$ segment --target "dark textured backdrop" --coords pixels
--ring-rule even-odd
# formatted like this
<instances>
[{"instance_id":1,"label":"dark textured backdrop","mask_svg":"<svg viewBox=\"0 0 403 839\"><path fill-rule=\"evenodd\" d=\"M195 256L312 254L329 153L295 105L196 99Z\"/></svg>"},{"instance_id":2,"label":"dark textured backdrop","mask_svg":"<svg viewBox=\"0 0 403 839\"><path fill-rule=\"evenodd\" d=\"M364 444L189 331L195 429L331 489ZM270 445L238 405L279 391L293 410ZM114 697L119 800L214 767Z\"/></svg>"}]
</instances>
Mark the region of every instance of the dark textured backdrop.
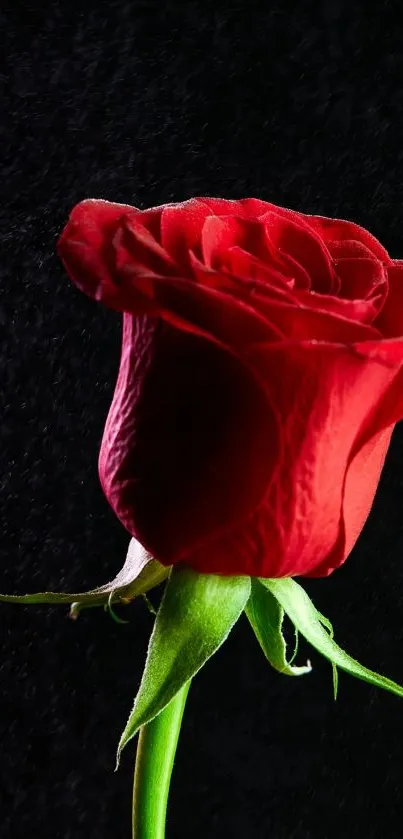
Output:
<instances>
[{"instance_id":1,"label":"dark textured backdrop","mask_svg":"<svg viewBox=\"0 0 403 839\"><path fill-rule=\"evenodd\" d=\"M51 588L71 590L103 583L119 569L128 540L102 496L96 473L98 447L119 361L120 317L87 300L70 285L55 254L55 240L72 206L87 195L144 206L200 195L254 196L310 212L349 218L367 226L396 257L403 256L402 205L403 64L397 2L261 2L162 2L141 0L23 3L4 3L1 33L6 60L1 128L1 207L0 366L1 408L0 486L1 490L0 590L11 593ZM272 673L243 619L224 647L196 679L189 698L173 781L168 838L233 839L398 839L403 815L402 739L403 701L341 674L339 701L332 702L331 667L313 653L314 674L297 681ZM1 696L0 834L3 839L37 836L46 839L129 839L133 745L125 751L119 773L113 774L115 748L140 678L151 621L142 602L129 607L130 625L118 626L101 610L88 611L74 624L64 608L1 606ZM350 561L331 578L306 584L318 607L336 623L338 641L363 662L403 683L403 478L403 427L395 432L373 511Z\"/></svg>"}]
</instances>

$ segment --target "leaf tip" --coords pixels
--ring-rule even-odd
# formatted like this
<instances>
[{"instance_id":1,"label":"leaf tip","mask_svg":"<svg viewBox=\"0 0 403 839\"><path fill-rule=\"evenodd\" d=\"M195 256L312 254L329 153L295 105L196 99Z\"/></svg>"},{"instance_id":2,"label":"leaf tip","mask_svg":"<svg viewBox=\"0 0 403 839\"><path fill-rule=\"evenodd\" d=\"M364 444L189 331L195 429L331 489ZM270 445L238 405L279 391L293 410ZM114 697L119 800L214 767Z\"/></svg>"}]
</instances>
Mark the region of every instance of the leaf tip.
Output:
<instances>
[{"instance_id":1,"label":"leaf tip","mask_svg":"<svg viewBox=\"0 0 403 839\"><path fill-rule=\"evenodd\" d=\"M122 752L126 745L129 739L126 734L126 731L124 731L121 736L118 745L116 755L116 760L114 772L118 771L120 765L121 757Z\"/></svg>"},{"instance_id":2,"label":"leaf tip","mask_svg":"<svg viewBox=\"0 0 403 839\"><path fill-rule=\"evenodd\" d=\"M130 622L119 617L114 610L112 606L112 602L115 592L116 591L112 590L109 595L107 603L105 605L105 611L107 610L111 618L118 624L124 625L130 623Z\"/></svg>"},{"instance_id":3,"label":"leaf tip","mask_svg":"<svg viewBox=\"0 0 403 839\"><path fill-rule=\"evenodd\" d=\"M132 738L134 735L128 733L126 727L121 736L118 745L117 749L116 758L115 773L118 769L120 764L121 755L123 750L127 744Z\"/></svg>"},{"instance_id":4,"label":"leaf tip","mask_svg":"<svg viewBox=\"0 0 403 839\"><path fill-rule=\"evenodd\" d=\"M333 691L334 699L335 703L337 701L338 691L338 671L336 665L333 664Z\"/></svg>"}]
</instances>

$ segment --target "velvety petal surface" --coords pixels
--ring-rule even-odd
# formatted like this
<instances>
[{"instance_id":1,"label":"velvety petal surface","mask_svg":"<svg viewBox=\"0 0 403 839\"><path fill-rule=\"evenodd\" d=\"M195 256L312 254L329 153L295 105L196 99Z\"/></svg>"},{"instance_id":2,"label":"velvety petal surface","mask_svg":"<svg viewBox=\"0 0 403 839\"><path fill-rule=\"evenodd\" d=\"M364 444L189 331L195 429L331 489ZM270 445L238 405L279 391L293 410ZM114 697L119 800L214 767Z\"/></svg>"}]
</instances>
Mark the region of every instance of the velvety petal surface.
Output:
<instances>
[{"instance_id":1,"label":"velvety petal surface","mask_svg":"<svg viewBox=\"0 0 403 839\"><path fill-rule=\"evenodd\" d=\"M269 577L326 574L343 562L362 528L372 503L393 425L403 414L403 396L401 366L403 358L403 342L390 348L388 364L384 355L378 356L374 346L368 355L342 345L301 344L258 347L249 354L252 366L259 371L278 413L282 439L283 460L261 506L245 521L222 537L206 551L200 551L187 558L192 567L229 573L231 567L237 574L242 567L251 575Z\"/></svg>"},{"instance_id":2,"label":"velvety petal surface","mask_svg":"<svg viewBox=\"0 0 403 839\"><path fill-rule=\"evenodd\" d=\"M276 413L256 379L234 355L203 338L176 329L151 318L135 318L127 313L124 317L123 345L119 375L102 442L99 464L101 483L111 506L126 528L162 563L171 564L206 541L212 540L259 505L276 471L281 442Z\"/></svg>"}]
</instances>

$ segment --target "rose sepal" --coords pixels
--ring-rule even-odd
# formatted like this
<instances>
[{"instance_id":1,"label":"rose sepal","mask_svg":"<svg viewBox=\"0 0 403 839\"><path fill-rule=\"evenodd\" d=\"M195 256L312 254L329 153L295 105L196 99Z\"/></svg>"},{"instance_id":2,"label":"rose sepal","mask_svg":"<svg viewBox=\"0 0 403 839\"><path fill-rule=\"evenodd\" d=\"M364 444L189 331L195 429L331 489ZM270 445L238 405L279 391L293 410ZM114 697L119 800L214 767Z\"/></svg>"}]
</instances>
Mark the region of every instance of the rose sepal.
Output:
<instances>
[{"instance_id":1,"label":"rose sepal","mask_svg":"<svg viewBox=\"0 0 403 839\"><path fill-rule=\"evenodd\" d=\"M337 667L357 678L367 682L403 698L403 686L363 666L342 649L334 640L332 627L329 621L316 608L303 588L293 578L284 578L272 579L260 578L253 581L253 586L260 585L272 594L293 624L296 629L315 649L332 663L335 678ZM337 680L334 681L335 695L337 691Z\"/></svg>"},{"instance_id":2,"label":"rose sepal","mask_svg":"<svg viewBox=\"0 0 403 839\"><path fill-rule=\"evenodd\" d=\"M282 628L285 614L284 610L272 593L256 579L252 577L251 584L251 594L245 608L245 612L260 645L267 659L273 668L283 674L291 676L298 676L310 673L312 668L309 660L306 665L298 666L293 664L298 648L298 630L295 628L295 644L292 656L288 660L287 653L287 647Z\"/></svg>"},{"instance_id":3,"label":"rose sepal","mask_svg":"<svg viewBox=\"0 0 403 839\"><path fill-rule=\"evenodd\" d=\"M119 741L116 768L118 767L122 750L141 728L155 718L202 667L219 648L244 610L250 595L251 585L250 578L245 576L232 577L199 573L189 568L177 566L172 569L157 614L150 640L142 679L127 723Z\"/></svg>"},{"instance_id":4,"label":"rose sepal","mask_svg":"<svg viewBox=\"0 0 403 839\"><path fill-rule=\"evenodd\" d=\"M21 595L0 594L0 601L25 605L32 604L71 604L70 616L75 620L82 609L97 606L110 606L112 600L124 604L131 602L134 598L144 594L162 582L168 577L170 569L151 557L135 539L131 539L125 561L123 566L113 580L101 586L84 592L68 593L50 591Z\"/></svg>"}]
</instances>

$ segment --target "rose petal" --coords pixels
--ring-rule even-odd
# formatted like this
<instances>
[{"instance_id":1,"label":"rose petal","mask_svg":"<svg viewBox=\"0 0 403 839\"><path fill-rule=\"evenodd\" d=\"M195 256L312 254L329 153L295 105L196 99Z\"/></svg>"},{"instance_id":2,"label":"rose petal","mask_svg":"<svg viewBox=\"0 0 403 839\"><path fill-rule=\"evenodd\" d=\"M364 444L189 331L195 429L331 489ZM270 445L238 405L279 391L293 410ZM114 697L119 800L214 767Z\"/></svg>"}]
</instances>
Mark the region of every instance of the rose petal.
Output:
<instances>
[{"instance_id":1,"label":"rose petal","mask_svg":"<svg viewBox=\"0 0 403 839\"><path fill-rule=\"evenodd\" d=\"M182 266L189 264L189 252L194 251L200 258L201 254L201 236L204 223L207 217L211 214L211 210L203 200L192 199L177 205L168 205L163 210L161 218L161 244L177 263Z\"/></svg>"},{"instance_id":2,"label":"rose petal","mask_svg":"<svg viewBox=\"0 0 403 839\"><path fill-rule=\"evenodd\" d=\"M361 242L353 240L329 241L326 244L331 257L335 260L345 258L365 258L374 260L374 254L368 247Z\"/></svg>"},{"instance_id":3,"label":"rose petal","mask_svg":"<svg viewBox=\"0 0 403 839\"><path fill-rule=\"evenodd\" d=\"M391 376L389 386L384 393L380 393L372 411L368 413L354 448L351 454L351 458L355 457L364 446L376 435L389 428L403 417L403 337L389 340L375 341L368 341L354 345L353 349L359 359L364 362L376 364L385 371L385 376Z\"/></svg>"},{"instance_id":4,"label":"rose petal","mask_svg":"<svg viewBox=\"0 0 403 839\"><path fill-rule=\"evenodd\" d=\"M131 265L139 274L145 271L163 274L177 274L178 270L175 261L144 224L142 214L129 214L122 218L120 226L113 239L112 243L120 271L124 265Z\"/></svg>"},{"instance_id":5,"label":"rose petal","mask_svg":"<svg viewBox=\"0 0 403 839\"><path fill-rule=\"evenodd\" d=\"M88 199L77 204L72 211L68 221L57 243L57 251L71 279L83 292L96 299L100 299L100 287L103 286L102 293L102 300L113 299L115 293L114 284L110 274L111 264L114 260L112 245L112 240L122 218L128 213L136 212L135 208L121 204L117 204L102 200Z\"/></svg>"},{"instance_id":6,"label":"rose petal","mask_svg":"<svg viewBox=\"0 0 403 839\"><path fill-rule=\"evenodd\" d=\"M248 233L247 227L244 221L233 216L218 217L214 216L209 216L204 222L201 241L203 261L207 268L214 269L219 268L220 255L235 245L244 246L247 251L248 239L252 253L255 246L251 232L248 238Z\"/></svg>"},{"instance_id":7,"label":"rose petal","mask_svg":"<svg viewBox=\"0 0 403 839\"><path fill-rule=\"evenodd\" d=\"M388 274L389 292L383 307L378 316L374 324L386 338L403 336L403 261L394 260L392 264L388 266L387 270Z\"/></svg>"},{"instance_id":8,"label":"rose petal","mask_svg":"<svg viewBox=\"0 0 403 839\"><path fill-rule=\"evenodd\" d=\"M310 577L323 577L327 576L339 567L350 554L361 532L370 512L393 430L392 426L378 433L365 444L352 459L347 468L345 477L339 545L328 555L322 563L314 568L311 572L304 575Z\"/></svg>"},{"instance_id":9,"label":"rose petal","mask_svg":"<svg viewBox=\"0 0 403 839\"><path fill-rule=\"evenodd\" d=\"M201 256L200 245L204 223L209 217L212 224L211 233L214 237L214 218L216 222L224 216L247 220L251 219L255 225L257 220L262 213L266 212L269 205L265 202L254 199L243 199L236 201L208 198L192 199L179 204L166 205L162 208L161 219L161 243L179 264L188 264L188 254L191 249L200 260ZM206 243L206 233L204 239Z\"/></svg>"},{"instance_id":10,"label":"rose petal","mask_svg":"<svg viewBox=\"0 0 403 839\"><path fill-rule=\"evenodd\" d=\"M220 255L219 266L220 271L227 271L234 276L242 280L243 282L252 286L256 283L263 289L266 287L270 290L275 289L296 303L296 299L292 291L295 282L272 265L264 262L260 259L238 246L233 246Z\"/></svg>"},{"instance_id":11,"label":"rose petal","mask_svg":"<svg viewBox=\"0 0 403 839\"><path fill-rule=\"evenodd\" d=\"M180 278L172 278L147 275L140 277L134 276L132 284L127 270L124 286L126 310L134 314L145 312L144 303L144 286L139 287L139 281L147 283L147 291L150 300L149 313L162 318L168 323L195 334L207 336L241 353L243 349L256 341L277 340L283 336L280 327L272 323L261 313L250 305L230 294Z\"/></svg>"},{"instance_id":12,"label":"rose petal","mask_svg":"<svg viewBox=\"0 0 403 839\"><path fill-rule=\"evenodd\" d=\"M271 242L280 253L292 258L294 262L301 266L310 277L312 289L324 293L330 293L336 289L336 279L331 260L326 248L314 231L290 218L281 216L276 212L265 214L262 219L266 224L267 232Z\"/></svg>"},{"instance_id":13,"label":"rose petal","mask_svg":"<svg viewBox=\"0 0 403 839\"><path fill-rule=\"evenodd\" d=\"M386 444L386 437L379 445L371 458L367 452L368 471L360 474L356 468L347 483L346 476L349 468L365 443L363 432L368 416L376 414L379 404L387 400L399 374L399 365L389 366L371 355L366 357L344 345L299 343L275 344L258 348L248 355L249 362L265 383L270 402L276 406L282 431L282 461L263 504L248 519L218 539L186 557L186 562L196 569L234 574L241 573L267 577L305 575L316 572L327 574L327 567L337 567L346 557L353 533L361 530L371 498L375 492ZM350 507L346 518L345 492L360 491L366 481L363 504ZM397 416L403 417L403 389L402 396L394 414L382 415L390 427ZM403 343L389 354L403 357Z\"/></svg>"},{"instance_id":14,"label":"rose petal","mask_svg":"<svg viewBox=\"0 0 403 839\"><path fill-rule=\"evenodd\" d=\"M363 324L371 324L375 328L373 321L376 316L382 301L377 304L377 300L363 300L359 299L353 300L349 300L329 295L317 294L313 292L298 291L299 302L305 306L310 307L315 310L319 310L333 314L344 319L357 322Z\"/></svg>"},{"instance_id":15,"label":"rose petal","mask_svg":"<svg viewBox=\"0 0 403 839\"><path fill-rule=\"evenodd\" d=\"M296 286L309 289L311 285L311 278L305 267L297 262L292 256L277 245L270 235L270 230L266 215L259 220L242 219L235 217L216 217L210 216L205 221L202 234L202 248L205 265L209 268L213 268L219 271L232 265L231 273L241 277L241 270L247 272L242 275L248 278L247 271L260 263L262 280L264 271L269 272L271 285L275 277L282 286L292 287ZM249 263L245 256L242 262L242 254L250 254Z\"/></svg>"},{"instance_id":16,"label":"rose petal","mask_svg":"<svg viewBox=\"0 0 403 839\"><path fill-rule=\"evenodd\" d=\"M210 212L209 215L214 215L218 216L225 215L235 215L239 217L255 219L258 218L271 209L272 205L262 200L253 198L247 198L236 200L232 200L216 198L204 197L199 200L209 207Z\"/></svg>"},{"instance_id":17,"label":"rose petal","mask_svg":"<svg viewBox=\"0 0 403 839\"><path fill-rule=\"evenodd\" d=\"M191 253L191 263L194 276L201 284L220 290L224 290L254 307L254 295L258 294L270 300L282 300L298 306L298 301L291 288L284 280L281 274L265 265L255 258L238 247L233 247L228 250L222 261L222 270L215 271L206 267Z\"/></svg>"},{"instance_id":18,"label":"rose petal","mask_svg":"<svg viewBox=\"0 0 403 839\"><path fill-rule=\"evenodd\" d=\"M252 374L233 354L202 338L176 330L148 318L137 319L125 314L120 371L102 442L99 465L101 483L111 506L126 528L161 562L170 564L247 515L260 503L275 472L281 443L276 415L267 400L266 394Z\"/></svg>"},{"instance_id":19,"label":"rose petal","mask_svg":"<svg viewBox=\"0 0 403 839\"><path fill-rule=\"evenodd\" d=\"M257 220L242 219L235 216L227 216L223 217L209 216L203 226L201 242L204 262L207 268L219 270L223 262L225 265L227 252L237 247L250 254L269 266L272 261L267 236L266 225Z\"/></svg>"},{"instance_id":20,"label":"rose petal","mask_svg":"<svg viewBox=\"0 0 403 839\"><path fill-rule=\"evenodd\" d=\"M340 297L348 299L368 299L377 300L378 311L381 308L387 296L389 287L387 269L382 263L373 259L359 258L342 258L335 261L336 270L340 280Z\"/></svg>"},{"instance_id":21,"label":"rose petal","mask_svg":"<svg viewBox=\"0 0 403 839\"><path fill-rule=\"evenodd\" d=\"M350 453L345 476L339 546L318 566L307 576L327 576L341 564L353 548L370 511L378 481L395 423L403 418L403 339L364 344L354 348L360 358L379 365L385 372L385 377L390 376L389 385L383 392L379 393L377 402L364 421Z\"/></svg>"},{"instance_id":22,"label":"rose petal","mask_svg":"<svg viewBox=\"0 0 403 839\"><path fill-rule=\"evenodd\" d=\"M359 242L369 249L376 258L388 264L391 260L387 251L373 235L359 225L353 222L339 219L333 219L320 216L308 215L305 218L307 223L318 233L325 243L332 242L340 242L355 240Z\"/></svg>"},{"instance_id":23,"label":"rose petal","mask_svg":"<svg viewBox=\"0 0 403 839\"><path fill-rule=\"evenodd\" d=\"M366 343L354 348L360 358L379 365L388 379L388 388L378 393L378 400L365 418L350 453L345 476L339 543L320 565L306 575L317 577L327 576L347 558L359 536L369 514L395 423L403 418L403 339L400 340Z\"/></svg>"},{"instance_id":24,"label":"rose petal","mask_svg":"<svg viewBox=\"0 0 403 839\"><path fill-rule=\"evenodd\" d=\"M286 338L292 341L301 340L313 340L346 343L375 339L380 337L378 330L357 317L354 319L344 316L342 312L336 312L336 306L332 309L321 308L317 298L326 299L324 295L315 295L317 308L312 307L312 301L308 299L307 305L293 305L283 301L269 300L257 294L253 294L253 304L255 309L277 327ZM354 312L355 315L365 315L364 306L357 306ZM348 314L352 314L352 308Z\"/></svg>"}]
</instances>

